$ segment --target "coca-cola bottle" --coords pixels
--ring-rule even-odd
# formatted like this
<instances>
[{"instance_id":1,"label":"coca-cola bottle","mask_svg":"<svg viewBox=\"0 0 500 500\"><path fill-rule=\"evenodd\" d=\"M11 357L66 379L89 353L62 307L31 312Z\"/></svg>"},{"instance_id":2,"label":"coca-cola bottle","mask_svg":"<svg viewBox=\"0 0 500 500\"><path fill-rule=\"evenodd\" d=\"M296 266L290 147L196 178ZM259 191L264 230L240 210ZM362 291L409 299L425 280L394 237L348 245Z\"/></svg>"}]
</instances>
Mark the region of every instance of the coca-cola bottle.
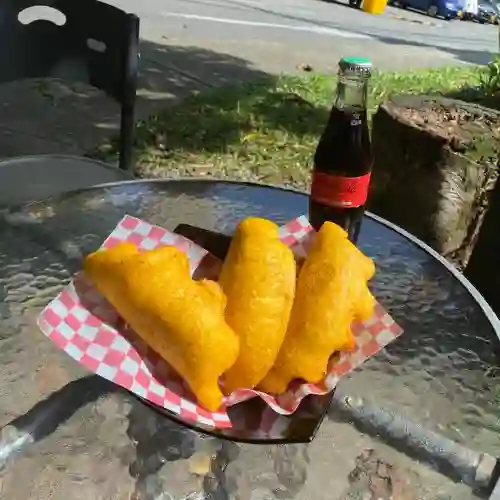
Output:
<instances>
[{"instance_id":1,"label":"coca-cola bottle","mask_svg":"<svg viewBox=\"0 0 500 500\"><path fill-rule=\"evenodd\" d=\"M356 243L360 230L369 187L371 169L373 161L367 119L367 98L368 82L371 75L372 65L369 59L346 57L340 60L338 81L335 101L330 113L329 119L315 152L310 199L309 216L312 225L317 231L325 221L332 221L344 228L348 233L350 240Z\"/></svg>"}]
</instances>

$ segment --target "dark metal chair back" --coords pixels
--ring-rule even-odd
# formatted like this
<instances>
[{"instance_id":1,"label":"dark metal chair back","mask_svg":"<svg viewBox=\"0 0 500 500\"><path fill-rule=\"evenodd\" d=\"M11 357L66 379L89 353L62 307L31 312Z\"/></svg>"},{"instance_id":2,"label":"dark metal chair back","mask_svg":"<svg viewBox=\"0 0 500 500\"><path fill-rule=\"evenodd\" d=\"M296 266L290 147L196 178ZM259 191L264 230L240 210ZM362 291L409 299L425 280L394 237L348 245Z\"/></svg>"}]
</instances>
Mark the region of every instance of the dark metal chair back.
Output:
<instances>
[{"instance_id":1,"label":"dark metal chair back","mask_svg":"<svg viewBox=\"0 0 500 500\"><path fill-rule=\"evenodd\" d=\"M0 83L32 78L55 77L88 83L116 99L121 105L120 155L119 166L125 170L131 169L134 131L134 109L136 93L138 61L139 18L115 7L96 0L2 0L0 6ZM23 24L23 16L29 16L29 7L51 7L49 18L57 19L58 25L46 18Z\"/></svg>"}]
</instances>

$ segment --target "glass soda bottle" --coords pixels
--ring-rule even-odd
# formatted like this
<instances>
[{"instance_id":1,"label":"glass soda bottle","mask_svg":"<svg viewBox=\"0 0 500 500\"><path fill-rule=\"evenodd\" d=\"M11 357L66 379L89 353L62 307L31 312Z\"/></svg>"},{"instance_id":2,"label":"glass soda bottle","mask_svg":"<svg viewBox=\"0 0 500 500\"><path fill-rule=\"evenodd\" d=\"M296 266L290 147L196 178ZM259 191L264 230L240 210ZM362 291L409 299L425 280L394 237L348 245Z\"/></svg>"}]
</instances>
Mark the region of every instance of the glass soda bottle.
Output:
<instances>
[{"instance_id":1,"label":"glass soda bottle","mask_svg":"<svg viewBox=\"0 0 500 500\"><path fill-rule=\"evenodd\" d=\"M339 60L339 74L335 100L325 129L318 143L314 158L309 209L309 220L317 231L325 221L332 221L345 229L353 243L357 243L367 197L373 160L367 120L367 98L368 84L372 70L372 65L369 59L346 57Z\"/></svg>"}]
</instances>

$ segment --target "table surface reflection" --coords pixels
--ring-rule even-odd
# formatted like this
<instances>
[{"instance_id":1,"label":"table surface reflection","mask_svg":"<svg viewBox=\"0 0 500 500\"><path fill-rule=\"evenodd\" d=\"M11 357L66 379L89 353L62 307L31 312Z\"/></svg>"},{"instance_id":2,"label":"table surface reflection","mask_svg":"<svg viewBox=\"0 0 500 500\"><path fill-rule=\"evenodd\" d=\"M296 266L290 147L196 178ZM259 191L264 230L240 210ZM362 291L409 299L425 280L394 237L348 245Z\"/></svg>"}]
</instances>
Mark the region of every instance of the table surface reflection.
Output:
<instances>
[{"instance_id":1,"label":"table surface reflection","mask_svg":"<svg viewBox=\"0 0 500 500\"><path fill-rule=\"evenodd\" d=\"M456 500L477 498L468 486L453 481L362 432L330 411L312 444L268 445L239 444L194 432L156 413L124 391L85 371L59 351L37 331L36 316L79 269L84 255L98 247L125 213L172 230L182 222L229 233L241 218L251 215L267 217L281 223L307 212L307 197L294 192L259 186L211 181L139 181L94 188L50 200L0 211L0 291L2 295L0 341L0 464L5 465L0 483L1 498L21 500L35 499L178 500L212 499L268 500L280 498L319 500L374 498ZM371 286L376 296L405 330L403 336L340 383L339 390L395 413L474 450L499 456L500 397L492 367L496 366L497 320L483 309L467 287L437 259L408 238L375 219L366 216L360 241L363 251L376 260L377 274Z\"/></svg>"}]
</instances>

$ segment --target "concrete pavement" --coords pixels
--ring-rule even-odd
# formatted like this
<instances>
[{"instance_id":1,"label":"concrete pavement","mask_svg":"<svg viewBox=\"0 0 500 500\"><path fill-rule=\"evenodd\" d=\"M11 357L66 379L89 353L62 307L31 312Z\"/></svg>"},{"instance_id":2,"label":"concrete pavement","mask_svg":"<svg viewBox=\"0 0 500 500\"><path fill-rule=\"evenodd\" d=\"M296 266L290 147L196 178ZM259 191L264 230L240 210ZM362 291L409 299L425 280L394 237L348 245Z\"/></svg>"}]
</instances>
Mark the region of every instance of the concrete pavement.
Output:
<instances>
[{"instance_id":1,"label":"concrete pavement","mask_svg":"<svg viewBox=\"0 0 500 500\"><path fill-rule=\"evenodd\" d=\"M240 45L256 49L255 57L247 50L251 63L258 64L262 57L258 50L263 46L269 46L273 53L288 56L280 58L279 70L289 70L297 59L312 59L319 70L327 69L336 60L338 55L354 50L373 59L383 69L401 69L460 62L481 63L489 60L491 53L498 50L497 27L457 21L448 22L406 10L388 7L382 16L374 16L346 7L347 0L273 0L187 0L147 0L139 4L133 0L109 0L123 8L138 12L141 17L144 36L150 41L157 42L165 37L175 44L179 43L205 47L210 46L227 47L224 51L234 55L240 54Z\"/></svg>"}]
</instances>

